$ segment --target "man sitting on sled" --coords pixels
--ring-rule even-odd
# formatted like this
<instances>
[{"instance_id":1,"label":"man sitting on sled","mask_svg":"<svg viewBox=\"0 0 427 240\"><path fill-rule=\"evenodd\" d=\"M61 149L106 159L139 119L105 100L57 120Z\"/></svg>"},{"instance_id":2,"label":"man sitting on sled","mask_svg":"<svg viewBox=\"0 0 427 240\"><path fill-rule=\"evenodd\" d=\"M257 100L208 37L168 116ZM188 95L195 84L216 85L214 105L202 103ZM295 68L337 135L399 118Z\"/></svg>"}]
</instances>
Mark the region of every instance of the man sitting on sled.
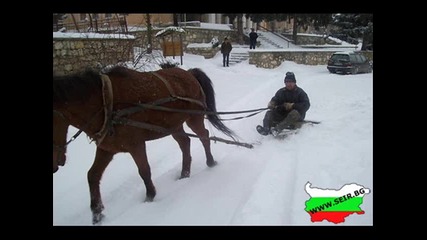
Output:
<instances>
[{"instance_id":1,"label":"man sitting on sled","mask_svg":"<svg viewBox=\"0 0 427 240\"><path fill-rule=\"evenodd\" d=\"M310 102L308 96L304 90L296 85L296 79L293 72L287 72L284 80L285 86L277 91L268 104L269 111L268 109L263 120L263 126L257 125L257 131L263 135L267 135L270 133L275 136L284 129L293 129L300 128L307 112L310 107Z\"/></svg>"}]
</instances>

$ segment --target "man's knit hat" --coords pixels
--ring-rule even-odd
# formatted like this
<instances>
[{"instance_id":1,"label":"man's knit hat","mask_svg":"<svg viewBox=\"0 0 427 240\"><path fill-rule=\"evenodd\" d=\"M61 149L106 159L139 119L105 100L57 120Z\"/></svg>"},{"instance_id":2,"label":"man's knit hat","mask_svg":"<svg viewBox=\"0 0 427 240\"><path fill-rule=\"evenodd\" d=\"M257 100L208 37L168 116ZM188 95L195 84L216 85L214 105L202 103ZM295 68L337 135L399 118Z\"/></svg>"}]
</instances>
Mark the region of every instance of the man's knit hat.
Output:
<instances>
[{"instance_id":1,"label":"man's knit hat","mask_svg":"<svg viewBox=\"0 0 427 240\"><path fill-rule=\"evenodd\" d=\"M293 72L287 72L285 77L285 81L295 82L296 84L296 80L295 76Z\"/></svg>"}]
</instances>

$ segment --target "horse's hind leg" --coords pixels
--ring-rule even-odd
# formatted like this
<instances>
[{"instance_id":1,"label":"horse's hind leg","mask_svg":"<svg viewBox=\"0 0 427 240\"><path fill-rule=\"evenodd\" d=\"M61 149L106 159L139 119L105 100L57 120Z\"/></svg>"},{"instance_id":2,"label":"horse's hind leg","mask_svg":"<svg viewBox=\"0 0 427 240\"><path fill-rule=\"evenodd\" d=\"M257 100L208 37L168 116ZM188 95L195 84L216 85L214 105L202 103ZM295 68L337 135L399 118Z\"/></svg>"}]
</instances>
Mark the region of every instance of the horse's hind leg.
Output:
<instances>
[{"instance_id":1,"label":"horse's hind leg","mask_svg":"<svg viewBox=\"0 0 427 240\"><path fill-rule=\"evenodd\" d=\"M91 167L88 172L87 176L88 180L90 193L91 203L90 205L93 219L92 218L93 225L101 221L103 217L102 212L104 208L101 197L99 183L100 185L100 180L104 171L112 159L114 154L103 150L97 147L95 159Z\"/></svg>"},{"instance_id":2,"label":"horse's hind leg","mask_svg":"<svg viewBox=\"0 0 427 240\"><path fill-rule=\"evenodd\" d=\"M191 164L191 157L190 146L191 142L190 138L186 135L182 125L181 126L177 132L172 134L173 137L178 143L182 152L182 165L181 178L186 178L190 176Z\"/></svg>"},{"instance_id":3,"label":"horse's hind leg","mask_svg":"<svg viewBox=\"0 0 427 240\"><path fill-rule=\"evenodd\" d=\"M146 189L146 197L145 201L148 202L154 201L153 200L156 194L156 190L151 178L151 172L146 153L146 146L145 142L141 142L143 143L136 145L135 148L130 151L129 152L133 158L138 168L139 175L140 175L144 182Z\"/></svg>"},{"instance_id":4,"label":"horse's hind leg","mask_svg":"<svg viewBox=\"0 0 427 240\"><path fill-rule=\"evenodd\" d=\"M204 116L196 115L195 115L186 121L187 124L192 130L200 139L201 142L204 147L206 158L206 164L210 167L211 167L215 166L217 162L216 161L215 162L211 153L210 142L209 135L209 131L205 128L204 123Z\"/></svg>"}]
</instances>

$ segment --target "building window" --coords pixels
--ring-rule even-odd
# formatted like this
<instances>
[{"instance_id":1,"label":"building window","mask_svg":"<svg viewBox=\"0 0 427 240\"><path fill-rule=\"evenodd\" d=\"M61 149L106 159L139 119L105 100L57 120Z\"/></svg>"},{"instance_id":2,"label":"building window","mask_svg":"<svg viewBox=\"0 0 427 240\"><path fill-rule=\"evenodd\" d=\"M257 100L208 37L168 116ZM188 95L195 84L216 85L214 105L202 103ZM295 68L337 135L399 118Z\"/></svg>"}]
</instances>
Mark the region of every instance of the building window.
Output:
<instances>
[{"instance_id":1,"label":"building window","mask_svg":"<svg viewBox=\"0 0 427 240\"><path fill-rule=\"evenodd\" d=\"M110 13L106 14L105 13L105 18L112 18L112 14Z\"/></svg>"},{"instance_id":2,"label":"building window","mask_svg":"<svg viewBox=\"0 0 427 240\"><path fill-rule=\"evenodd\" d=\"M80 21L86 21L87 19L86 14L80 14Z\"/></svg>"}]
</instances>

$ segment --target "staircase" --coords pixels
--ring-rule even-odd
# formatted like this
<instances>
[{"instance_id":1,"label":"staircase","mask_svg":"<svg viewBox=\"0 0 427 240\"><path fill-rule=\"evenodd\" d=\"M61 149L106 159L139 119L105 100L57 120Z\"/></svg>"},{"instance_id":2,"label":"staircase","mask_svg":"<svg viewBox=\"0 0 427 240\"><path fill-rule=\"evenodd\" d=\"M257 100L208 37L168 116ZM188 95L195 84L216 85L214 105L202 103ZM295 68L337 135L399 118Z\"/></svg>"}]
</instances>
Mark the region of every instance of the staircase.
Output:
<instances>
[{"instance_id":1,"label":"staircase","mask_svg":"<svg viewBox=\"0 0 427 240\"><path fill-rule=\"evenodd\" d=\"M263 46L263 48L278 49L282 49L287 48L287 44L284 40L278 41L276 36L276 38L274 42L272 39L272 35L274 37L271 33L261 32L262 31L258 32L258 40Z\"/></svg>"},{"instance_id":2,"label":"staircase","mask_svg":"<svg viewBox=\"0 0 427 240\"><path fill-rule=\"evenodd\" d=\"M249 59L249 52L248 54L249 47L244 45L235 45L232 50L230 54L229 63L232 64L236 64L246 60Z\"/></svg>"},{"instance_id":3,"label":"staircase","mask_svg":"<svg viewBox=\"0 0 427 240\"><path fill-rule=\"evenodd\" d=\"M278 36L274 33L263 31L258 31L258 37L257 41L259 41L261 45L255 49L278 49L297 48L301 48L295 45L290 43L283 37ZM249 59L249 45L241 45L233 44L233 48L230 54L229 64L236 64Z\"/></svg>"},{"instance_id":4,"label":"staircase","mask_svg":"<svg viewBox=\"0 0 427 240\"><path fill-rule=\"evenodd\" d=\"M235 53L231 52L230 55L229 62L230 64L234 64L239 63L248 59L249 58L249 54L248 52L244 53Z\"/></svg>"}]
</instances>

